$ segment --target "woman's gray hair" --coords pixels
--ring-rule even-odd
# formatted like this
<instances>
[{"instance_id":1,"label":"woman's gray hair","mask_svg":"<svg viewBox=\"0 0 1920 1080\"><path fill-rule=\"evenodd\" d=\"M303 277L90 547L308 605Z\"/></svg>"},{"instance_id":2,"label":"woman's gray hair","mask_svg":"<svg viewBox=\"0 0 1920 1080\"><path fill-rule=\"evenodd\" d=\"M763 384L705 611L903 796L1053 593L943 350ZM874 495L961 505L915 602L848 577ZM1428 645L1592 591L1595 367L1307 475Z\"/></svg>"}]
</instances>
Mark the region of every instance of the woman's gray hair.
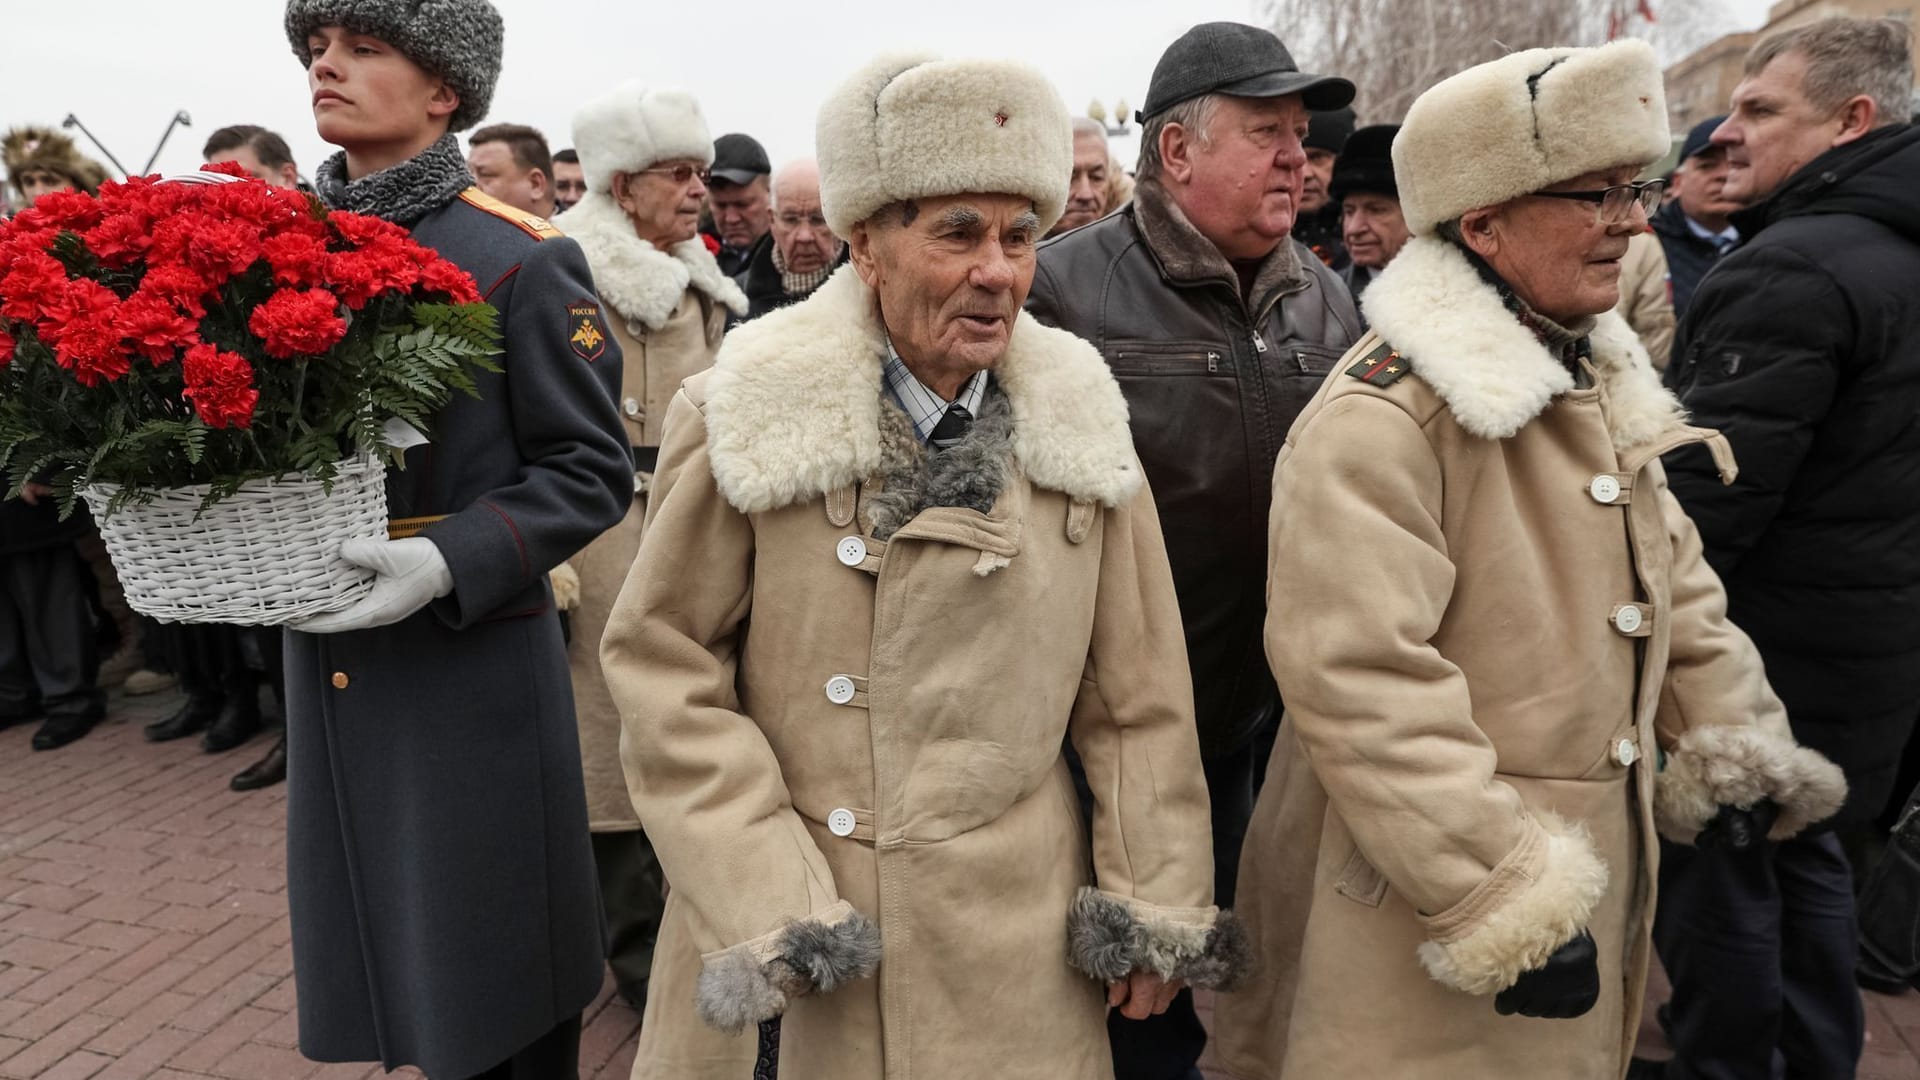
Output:
<instances>
[{"instance_id":1,"label":"woman's gray hair","mask_svg":"<svg viewBox=\"0 0 1920 1080\"><path fill-rule=\"evenodd\" d=\"M1140 150L1136 173L1136 181L1157 180L1163 167L1159 146L1161 133L1168 125L1177 124L1186 130L1193 141L1202 146L1210 144L1210 125L1219 104L1219 95L1205 94L1176 104L1148 118L1142 124Z\"/></svg>"},{"instance_id":2,"label":"woman's gray hair","mask_svg":"<svg viewBox=\"0 0 1920 1080\"><path fill-rule=\"evenodd\" d=\"M1912 108L1914 80L1911 30L1899 19L1832 17L1770 36L1755 46L1745 60L1744 75L1755 75L1780 56L1791 53L1802 56L1806 65L1802 91L1809 102L1821 109L1835 110L1852 97L1863 95L1875 100L1878 114L1876 126L1907 122Z\"/></svg>"}]
</instances>

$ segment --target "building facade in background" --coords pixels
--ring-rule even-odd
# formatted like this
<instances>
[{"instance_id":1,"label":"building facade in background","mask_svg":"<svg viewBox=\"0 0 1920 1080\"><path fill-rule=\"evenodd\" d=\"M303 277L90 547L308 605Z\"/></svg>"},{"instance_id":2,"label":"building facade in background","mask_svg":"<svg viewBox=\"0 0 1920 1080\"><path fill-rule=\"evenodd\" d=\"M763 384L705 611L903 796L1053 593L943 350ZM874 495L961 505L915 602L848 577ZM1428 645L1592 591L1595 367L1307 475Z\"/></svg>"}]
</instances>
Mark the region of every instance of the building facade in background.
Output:
<instances>
[{"instance_id":1,"label":"building facade in background","mask_svg":"<svg viewBox=\"0 0 1920 1080\"><path fill-rule=\"evenodd\" d=\"M1754 44L1771 34L1835 15L1868 18L1888 16L1914 22L1920 18L1920 3L1915 0L1781 0L1770 7L1766 24L1757 30L1724 35L1666 69L1666 85L1671 127L1681 133L1700 121L1726 111L1734 86L1739 82L1745 57ZM1920 36L1916 36L1916 64L1920 66Z\"/></svg>"}]
</instances>

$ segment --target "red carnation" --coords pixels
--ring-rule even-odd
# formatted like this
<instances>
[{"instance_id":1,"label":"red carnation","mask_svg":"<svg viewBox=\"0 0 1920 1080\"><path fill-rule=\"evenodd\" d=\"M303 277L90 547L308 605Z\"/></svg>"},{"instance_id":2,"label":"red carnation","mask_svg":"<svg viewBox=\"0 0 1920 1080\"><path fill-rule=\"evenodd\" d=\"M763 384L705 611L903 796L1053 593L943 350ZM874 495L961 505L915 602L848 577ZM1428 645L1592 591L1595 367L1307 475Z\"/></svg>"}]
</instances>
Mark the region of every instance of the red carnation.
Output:
<instances>
[{"instance_id":1,"label":"red carnation","mask_svg":"<svg viewBox=\"0 0 1920 1080\"><path fill-rule=\"evenodd\" d=\"M92 196L76 191L61 191L46 194L35 200L32 209L36 215L54 228L82 232L98 224L104 216L104 210Z\"/></svg>"},{"instance_id":2,"label":"red carnation","mask_svg":"<svg viewBox=\"0 0 1920 1080\"><path fill-rule=\"evenodd\" d=\"M147 294L167 301L195 319L206 316L205 298L214 290L212 286L189 267L182 265L163 265L151 267L143 278L137 294Z\"/></svg>"},{"instance_id":3,"label":"red carnation","mask_svg":"<svg viewBox=\"0 0 1920 1080\"><path fill-rule=\"evenodd\" d=\"M339 299L323 289L300 291L281 289L253 311L248 327L262 339L266 352L271 356L282 359L323 354L346 336L346 322L338 314Z\"/></svg>"},{"instance_id":4,"label":"red carnation","mask_svg":"<svg viewBox=\"0 0 1920 1080\"><path fill-rule=\"evenodd\" d=\"M4 368L12 363L15 354L17 343L14 337L4 327L0 327L0 368Z\"/></svg>"},{"instance_id":5,"label":"red carnation","mask_svg":"<svg viewBox=\"0 0 1920 1080\"><path fill-rule=\"evenodd\" d=\"M205 164L198 170L205 173L222 174L251 179L252 175L236 161L223 161Z\"/></svg>"},{"instance_id":6,"label":"red carnation","mask_svg":"<svg viewBox=\"0 0 1920 1080\"><path fill-rule=\"evenodd\" d=\"M326 281L350 309L358 310L375 297L385 292L410 290L420 279L420 268L398 243L387 242L374 244L360 250L329 254Z\"/></svg>"},{"instance_id":7,"label":"red carnation","mask_svg":"<svg viewBox=\"0 0 1920 1080\"><path fill-rule=\"evenodd\" d=\"M410 240L410 234L399 226L380 218L337 210L329 213L328 220L345 240L354 247L364 247L382 242L398 242Z\"/></svg>"},{"instance_id":8,"label":"red carnation","mask_svg":"<svg viewBox=\"0 0 1920 1080\"><path fill-rule=\"evenodd\" d=\"M262 257L261 229L244 221L228 219L216 221L193 237L187 252L187 262L210 282L219 283L244 272Z\"/></svg>"},{"instance_id":9,"label":"red carnation","mask_svg":"<svg viewBox=\"0 0 1920 1080\"><path fill-rule=\"evenodd\" d=\"M111 216L82 236L86 246L105 267L118 268L129 266L143 256L151 242L150 231L151 223L143 214L119 213Z\"/></svg>"},{"instance_id":10,"label":"red carnation","mask_svg":"<svg viewBox=\"0 0 1920 1080\"><path fill-rule=\"evenodd\" d=\"M325 279L329 253L322 239L304 232L281 232L266 239L262 245L264 254L271 267L275 284L290 286L312 286L321 284Z\"/></svg>"},{"instance_id":11,"label":"red carnation","mask_svg":"<svg viewBox=\"0 0 1920 1080\"><path fill-rule=\"evenodd\" d=\"M68 280L64 266L57 260L43 252L33 251L18 256L4 278L0 278L0 315L25 321L39 318L46 308L58 304L64 295Z\"/></svg>"},{"instance_id":12,"label":"red carnation","mask_svg":"<svg viewBox=\"0 0 1920 1080\"><path fill-rule=\"evenodd\" d=\"M251 385L253 369L243 356L222 351L207 343L188 348L183 360L184 397L192 403L207 426L218 428L249 427L259 395Z\"/></svg>"},{"instance_id":13,"label":"red carnation","mask_svg":"<svg viewBox=\"0 0 1920 1080\"><path fill-rule=\"evenodd\" d=\"M177 348L198 342L196 321L182 316L172 303L148 293L139 292L121 304L116 315L116 330L139 352L157 365L172 358Z\"/></svg>"},{"instance_id":14,"label":"red carnation","mask_svg":"<svg viewBox=\"0 0 1920 1080\"><path fill-rule=\"evenodd\" d=\"M445 294L454 304L478 303L481 299L475 282L469 274L450 261L436 257L421 268L420 288L431 293Z\"/></svg>"},{"instance_id":15,"label":"red carnation","mask_svg":"<svg viewBox=\"0 0 1920 1080\"><path fill-rule=\"evenodd\" d=\"M70 370L81 385L89 387L124 376L130 367L128 356L120 347L121 337L115 325L120 300L112 291L89 279L69 281L62 301L45 309L38 329L43 340L53 344L56 363Z\"/></svg>"}]
</instances>

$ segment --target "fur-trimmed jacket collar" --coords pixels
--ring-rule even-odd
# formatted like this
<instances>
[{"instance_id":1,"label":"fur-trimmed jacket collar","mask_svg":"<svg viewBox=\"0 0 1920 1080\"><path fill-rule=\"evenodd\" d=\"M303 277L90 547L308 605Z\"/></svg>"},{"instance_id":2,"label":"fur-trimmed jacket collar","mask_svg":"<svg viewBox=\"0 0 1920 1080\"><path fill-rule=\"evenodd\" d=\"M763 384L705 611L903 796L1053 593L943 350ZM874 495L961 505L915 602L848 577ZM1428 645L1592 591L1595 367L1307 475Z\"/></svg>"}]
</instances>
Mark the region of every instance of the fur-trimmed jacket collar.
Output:
<instances>
[{"instance_id":1,"label":"fur-trimmed jacket collar","mask_svg":"<svg viewBox=\"0 0 1920 1080\"><path fill-rule=\"evenodd\" d=\"M1572 374L1539 339L1506 308L1495 288L1479 275L1459 248L1438 237L1425 236L1412 239L1368 289L1365 308L1373 329L1413 364L1414 371L1444 400L1462 429L1491 440L1510 437L1546 409L1555 396L1575 388ZM1634 331L1616 314L1608 311L1598 316L1590 336L1593 363L1608 402L1608 424L1616 450L1646 445L1685 420L1679 402L1662 385Z\"/></svg>"},{"instance_id":2,"label":"fur-trimmed jacket collar","mask_svg":"<svg viewBox=\"0 0 1920 1080\"><path fill-rule=\"evenodd\" d=\"M1180 283L1220 281L1240 292L1240 278L1232 263L1194 226L1163 186L1152 178L1136 184L1133 217L1148 248L1170 280ZM1282 241L1262 263L1247 294L1249 310L1264 311L1272 294L1304 281L1307 276L1292 240Z\"/></svg>"},{"instance_id":3,"label":"fur-trimmed jacket collar","mask_svg":"<svg viewBox=\"0 0 1920 1080\"><path fill-rule=\"evenodd\" d=\"M775 509L868 480L882 465L881 413L886 342L875 293L847 265L802 302L747 323L728 334L708 383L705 409L711 465L720 493L745 514ZM1034 485L1114 508L1138 492L1144 479L1133 449L1126 403L1105 362L1091 346L1071 334L1041 325L1023 310L1017 318L1007 353L994 373L1011 409L1013 461Z\"/></svg>"},{"instance_id":4,"label":"fur-trimmed jacket collar","mask_svg":"<svg viewBox=\"0 0 1920 1080\"><path fill-rule=\"evenodd\" d=\"M580 203L554 219L556 227L580 244L588 259L599 297L628 319L637 320L653 331L663 327L678 307L687 288L696 289L741 317L748 311L748 300L735 282L721 271L714 257L697 237L662 251L636 235L630 220L609 195L592 191Z\"/></svg>"}]
</instances>

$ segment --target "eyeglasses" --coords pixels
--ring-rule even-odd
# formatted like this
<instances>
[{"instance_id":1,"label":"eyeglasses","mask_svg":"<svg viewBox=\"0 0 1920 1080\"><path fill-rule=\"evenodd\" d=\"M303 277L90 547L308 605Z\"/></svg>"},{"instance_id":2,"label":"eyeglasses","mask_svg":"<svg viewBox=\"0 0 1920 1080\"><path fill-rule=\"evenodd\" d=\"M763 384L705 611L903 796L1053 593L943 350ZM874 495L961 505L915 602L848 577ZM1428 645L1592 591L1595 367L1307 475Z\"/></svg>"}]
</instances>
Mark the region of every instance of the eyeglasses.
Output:
<instances>
[{"instance_id":1,"label":"eyeglasses","mask_svg":"<svg viewBox=\"0 0 1920 1080\"><path fill-rule=\"evenodd\" d=\"M1603 189L1559 192L1539 191L1530 194L1540 197L1582 201L1597 204L1597 223L1610 225L1624 223L1630 219L1633 207L1637 204L1645 214L1651 215L1659 206L1668 182L1663 178L1613 186Z\"/></svg>"},{"instance_id":2,"label":"eyeglasses","mask_svg":"<svg viewBox=\"0 0 1920 1080\"><path fill-rule=\"evenodd\" d=\"M707 167L698 167L686 164L655 167L639 170L643 173L666 175L675 183L685 185L696 176L704 186L709 182L711 173Z\"/></svg>"}]
</instances>

